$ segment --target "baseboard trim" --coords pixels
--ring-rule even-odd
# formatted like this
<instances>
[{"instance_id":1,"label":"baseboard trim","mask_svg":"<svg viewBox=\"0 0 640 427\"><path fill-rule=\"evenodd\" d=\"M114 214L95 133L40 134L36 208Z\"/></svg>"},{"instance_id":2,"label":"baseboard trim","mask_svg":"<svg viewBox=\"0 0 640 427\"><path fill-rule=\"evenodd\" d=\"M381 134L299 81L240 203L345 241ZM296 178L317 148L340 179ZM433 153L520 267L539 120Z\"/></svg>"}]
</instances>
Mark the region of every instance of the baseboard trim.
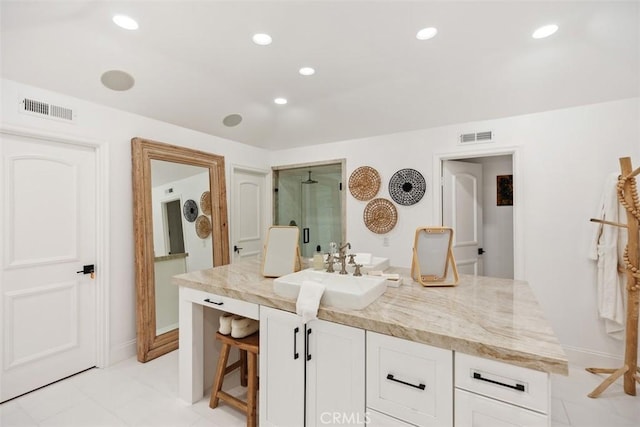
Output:
<instances>
[{"instance_id":1,"label":"baseboard trim","mask_svg":"<svg viewBox=\"0 0 640 427\"><path fill-rule=\"evenodd\" d=\"M112 365L137 355L136 339L132 340L121 343L111 347L109 364Z\"/></svg>"},{"instance_id":2,"label":"baseboard trim","mask_svg":"<svg viewBox=\"0 0 640 427\"><path fill-rule=\"evenodd\" d=\"M616 368L622 366L623 360L622 355L613 355L606 353L589 350L583 348L567 346L563 346L564 349L570 364L582 367Z\"/></svg>"}]
</instances>

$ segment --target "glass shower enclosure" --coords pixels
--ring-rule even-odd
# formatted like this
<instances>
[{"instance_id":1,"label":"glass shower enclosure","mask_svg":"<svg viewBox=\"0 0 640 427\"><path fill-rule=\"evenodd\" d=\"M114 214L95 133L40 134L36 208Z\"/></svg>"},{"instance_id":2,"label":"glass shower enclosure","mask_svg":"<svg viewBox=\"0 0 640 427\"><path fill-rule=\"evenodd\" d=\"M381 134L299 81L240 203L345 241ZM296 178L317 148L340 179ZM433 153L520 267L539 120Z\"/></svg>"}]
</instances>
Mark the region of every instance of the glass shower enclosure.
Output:
<instances>
[{"instance_id":1,"label":"glass shower enclosure","mask_svg":"<svg viewBox=\"0 0 640 427\"><path fill-rule=\"evenodd\" d=\"M299 165L292 167L279 167L273 169L274 191L274 225L294 225L299 227L301 255L306 258L312 257L319 245L323 253L328 252L330 242L341 243L344 239L344 211L343 172L343 160L336 163L305 165Z\"/></svg>"}]
</instances>

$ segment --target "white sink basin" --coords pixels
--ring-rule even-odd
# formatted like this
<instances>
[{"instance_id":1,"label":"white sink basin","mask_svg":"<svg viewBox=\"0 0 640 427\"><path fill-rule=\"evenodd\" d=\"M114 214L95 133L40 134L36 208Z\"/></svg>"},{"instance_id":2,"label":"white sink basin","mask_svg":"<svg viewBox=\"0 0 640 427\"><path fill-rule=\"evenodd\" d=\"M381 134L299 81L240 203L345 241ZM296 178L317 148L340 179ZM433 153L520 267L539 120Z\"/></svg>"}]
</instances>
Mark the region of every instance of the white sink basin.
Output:
<instances>
[{"instance_id":1,"label":"white sink basin","mask_svg":"<svg viewBox=\"0 0 640 427\"><path fill-rule=\"evenodd\" d=\"M325 288L321 301L323 305L339 308L360 310L364 308L373 302L387 290L386 278L378 276L361 276L343 275L310 269L306 269L274 279L274 290L278 295L291 298L296 298L304 281L311 281L323 284Z\"/></svg>"}]
</instances>

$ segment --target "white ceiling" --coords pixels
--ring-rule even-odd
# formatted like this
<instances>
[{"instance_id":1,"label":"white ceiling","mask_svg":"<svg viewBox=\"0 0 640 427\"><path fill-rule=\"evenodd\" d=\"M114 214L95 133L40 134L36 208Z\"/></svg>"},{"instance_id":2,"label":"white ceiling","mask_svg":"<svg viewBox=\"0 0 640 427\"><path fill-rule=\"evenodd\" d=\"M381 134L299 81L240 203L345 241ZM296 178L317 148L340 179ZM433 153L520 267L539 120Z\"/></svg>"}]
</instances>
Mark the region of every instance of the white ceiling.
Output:
<instances>
[{"instance_id":1,"label":"white ceiling","mask_svg":"<svg viewBox=\"0 0 640 427\"><path fill-rule=\"evenodd\" d=\"M51 90L233 140L271 149L286 148L507 116L640 96L640 4L636 1L529 2L355 1L41 1L1 1L1 77ZM102 72L114 69L124 70L135 77L134 89L121 93L107 89L99 82ZM127 31L115 26L110 19L116 12L130 15L140 23L139 31ZM548 39L535 40L530 36L534 29L549 22L559 24L560 30ZM431 25L440 30L433 40L418 41L415 32ZM257 32L269 33L274 39L270 46L253 45L250 37ZM233 112L244 116L241 124L232 128L222 125L222 119ZM314 66L316 75L305 78L297 73L301 66ZM280 107L271 101L279 95L288 98L289 104Z\"/></svg>"}]
</instances>

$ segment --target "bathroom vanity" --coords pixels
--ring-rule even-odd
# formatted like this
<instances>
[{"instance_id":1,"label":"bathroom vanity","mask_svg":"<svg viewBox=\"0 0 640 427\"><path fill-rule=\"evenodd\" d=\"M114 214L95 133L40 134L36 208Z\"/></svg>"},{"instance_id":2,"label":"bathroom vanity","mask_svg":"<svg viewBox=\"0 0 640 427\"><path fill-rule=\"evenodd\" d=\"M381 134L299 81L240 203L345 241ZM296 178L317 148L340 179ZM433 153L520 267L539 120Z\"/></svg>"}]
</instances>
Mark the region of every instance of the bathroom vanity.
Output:
<instances>
[{"instance_id":1,"label":"bathroom vanity","mask_svg":"<svg viewBox=\"0 0 640 427\"><path fill-rule=\"evenodd\" d=\"M295 313L296 300L275 294L273 280L260 275L260 261L253 260L180 275L174 278L180 293L180 336L179 397L190 404L203 398L203 309L210 307L260 320L260 426L310 426L332 424L384 426L464 426L507 425L550 426L550 373L567 375L569 363L527 282L462 275L458 287L426 288L412 281L408 269L393 267L386 271L402 274L405 283L397 288L389 287L384 294L362 310L340 309L321 305L316 319L304 325Z\"/></svg>"}]
</instances>

